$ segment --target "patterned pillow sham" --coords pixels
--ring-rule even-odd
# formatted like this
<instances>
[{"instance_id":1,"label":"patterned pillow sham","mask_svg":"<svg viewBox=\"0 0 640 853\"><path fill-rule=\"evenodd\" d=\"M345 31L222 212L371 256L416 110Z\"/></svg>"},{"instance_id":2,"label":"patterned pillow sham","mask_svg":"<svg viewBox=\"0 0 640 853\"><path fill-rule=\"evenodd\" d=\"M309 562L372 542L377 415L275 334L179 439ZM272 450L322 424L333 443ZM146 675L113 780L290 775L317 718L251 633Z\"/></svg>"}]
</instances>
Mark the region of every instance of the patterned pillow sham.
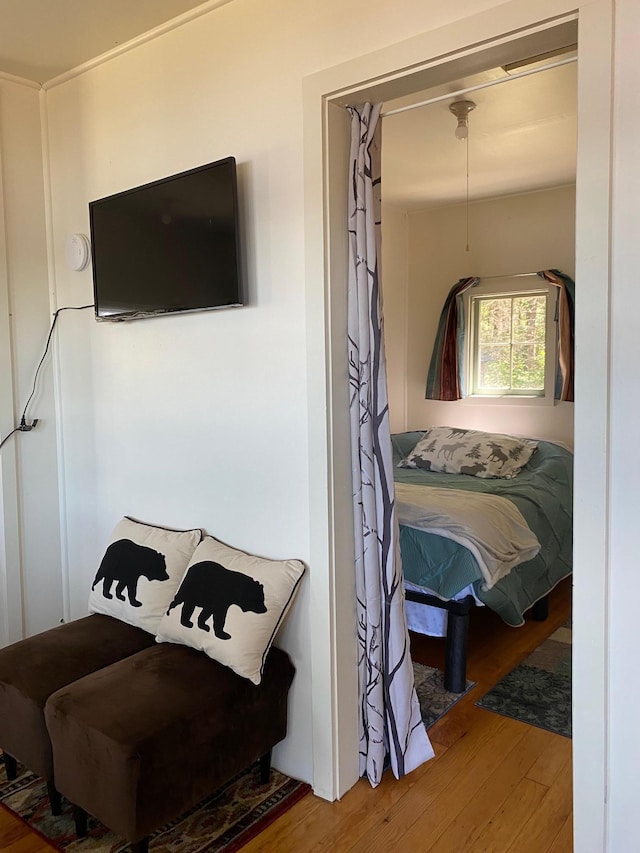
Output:
<instances>
[{"instance_id":1,"label":"patterned pillow sham","mask_svg":"<svg viewBox=\"0 0 640 853\"><path fill-rule=\"evenodd\" d=\"M483 478L498 478L511 479L518 475L522 469L528 462L538 446L538 441L501 434L447 427L432 427L426 431L410 453L399 463L399 467L427 470L446 473L465 474Z\"/></svg>"}]
</instances>

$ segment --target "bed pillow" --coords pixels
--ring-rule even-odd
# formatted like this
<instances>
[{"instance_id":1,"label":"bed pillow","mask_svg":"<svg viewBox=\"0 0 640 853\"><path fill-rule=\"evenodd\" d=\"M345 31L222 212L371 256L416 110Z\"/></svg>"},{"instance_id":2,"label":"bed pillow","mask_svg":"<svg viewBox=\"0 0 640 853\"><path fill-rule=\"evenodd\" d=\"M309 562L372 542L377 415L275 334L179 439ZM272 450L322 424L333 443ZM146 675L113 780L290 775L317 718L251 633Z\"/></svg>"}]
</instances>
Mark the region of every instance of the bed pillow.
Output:
<instances>
[{"instance_id":1,"label":"bed pillow","mask_svg":"<svg viewBox=\"0 0 640 853\"><path fill-rule=\"evenodd\" d=\"M89 611L111 616L154 634L161 619L173 597L196 547L203 537L200 529L178 531L147 524L125 517L117 524L93 582L89 598Z\"/></svg>"},{"instance_id":2,"label":"bed pillow","mask_svg":"<svg viewBox=\"0 0 640 853\"><path fill-rule=\"evenodd\" d=\"M194 553L181 584L157 630L157 642L175 642L195 648L256 684L260 683L267 653L295 595L304 571L304 564L297 560L276 561L252 556L228 546L210 537L205 537Z\"/></svg>"},{"instance_id":3,"label":"bed pillow","mask_svg":"<svg viewBox=\"0 0 640 853\"><path fill-rule=\"evenodd\" d=\"M538 441L501 434L447 427L432 427L426 431L410 453L399 463L399 467L428 470L447 473L465 474L483 478L499 478L510 479L517 476L530 459L538 445Z\"/></svg>"},{"instance_id":4,"label":"bed pillow","mask_svg":"<svg viewBox=\"0 0 640 853\"><path fill-rule=\"evenodd\" d=\"M392 434L391 438L394 455L398 460L404 459L407 455L411 453L417 442L421 439L424 434L424 430L414 431Z\"/></svg>"}]
</instances>

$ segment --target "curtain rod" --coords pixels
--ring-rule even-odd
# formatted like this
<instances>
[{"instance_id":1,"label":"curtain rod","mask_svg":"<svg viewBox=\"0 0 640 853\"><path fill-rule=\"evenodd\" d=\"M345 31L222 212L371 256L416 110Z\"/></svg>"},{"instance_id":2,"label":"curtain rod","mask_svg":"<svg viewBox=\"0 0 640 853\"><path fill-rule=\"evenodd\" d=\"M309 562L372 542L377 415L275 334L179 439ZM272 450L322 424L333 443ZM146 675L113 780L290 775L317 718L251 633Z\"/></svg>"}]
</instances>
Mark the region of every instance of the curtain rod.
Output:
<instances>
[{"instance_id":1,"label":"curtain rod","mask_svg":"<svg viewBox=\"0 0 640 853\"><path fill-rule=\"evenodd\" d=\"M429 105L438 102L454 98L499 84L563 66L577 61L577 56L562 60L534 69L530 69L502 78L490 81L429 99L424 101L380 113L382 118L387 117Z\"/></svg>"}]
</instances>

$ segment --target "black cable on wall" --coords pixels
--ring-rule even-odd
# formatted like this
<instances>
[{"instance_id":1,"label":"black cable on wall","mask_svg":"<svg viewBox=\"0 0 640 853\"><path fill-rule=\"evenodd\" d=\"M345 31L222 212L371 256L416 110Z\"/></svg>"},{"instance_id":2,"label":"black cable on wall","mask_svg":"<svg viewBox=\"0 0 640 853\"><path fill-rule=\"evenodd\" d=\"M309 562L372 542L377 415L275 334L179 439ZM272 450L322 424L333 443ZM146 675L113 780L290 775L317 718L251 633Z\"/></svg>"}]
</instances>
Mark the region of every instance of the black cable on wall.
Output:
<instances>
[{"instance_id":1,"label":"black cable on wall","mask_svg":"<svg viewBox=\"0 0 640 853\"><path fill-rule=\"evenodd\" d=\"M27 410L36 390L38 376L49 350L53 334L59 314L63 311L72 310L80 311L90 308L95 308L93 304L81 306L65 306L57 309L53 314L53 318L46 342L44 351L36 369L34 376L32 390L23 409L19 425L9 432L0 442L0 450L11 436L18 432L27 432L32 430L38 423L38 419L34 419L31 423L27 423L26 416Z\"/></svg>"}]
</instances>

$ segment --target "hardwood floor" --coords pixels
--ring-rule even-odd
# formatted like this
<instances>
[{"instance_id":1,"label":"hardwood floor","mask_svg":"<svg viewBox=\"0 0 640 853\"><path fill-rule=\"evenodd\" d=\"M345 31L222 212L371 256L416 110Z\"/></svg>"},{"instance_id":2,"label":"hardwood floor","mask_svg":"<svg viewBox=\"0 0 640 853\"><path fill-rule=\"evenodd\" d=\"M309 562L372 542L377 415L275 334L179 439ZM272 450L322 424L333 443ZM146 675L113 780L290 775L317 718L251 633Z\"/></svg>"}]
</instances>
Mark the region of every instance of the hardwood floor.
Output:
<instances>
[{"instance_id":1,"label":"hardwood floor","mask_svg":"<svg viewBox=\"0 0 640 853\"><path fill-rule=\"evenodd\" d=\"M0 850L4 853L47 853L58 850L32 830L28 826L3 807L0 810Z\"/></svg>"},{"instance_id":2,"label":"hardwood floor","mask_svg":"<svg viewBox=\"0 0 640 853\"><path fill-rule=\"evenodd\" d=\"M476 707L473 702L569 617L571 588L569 579L558 586L551 595L549 618L541 624L529 620L524 628L510 629L487 608L473 614L470 632L468 675L478 685L428 731L437 757L397 782L388 771L376 790L362 779L338 802L328 803L310 794L242 849L244 853L411 853L572 853L571 740ZM6 853L44 853L55 849L11 815L0 808L0 849ZM416 661L442 667L443 642L416 635L412 637L412 655Z\"/></svg>"},{"instance_id":3,"label":"hardwood floor","mask_svg":"<svg viewBox=\"0 0 640 853\"><path fill-rule=\"evenodd\" d=\"M428 731L437 757L398 782L388 771L376 790L362 779L338 802L330 804L310 794L243 849L243 853L327 853L517 853L572 853L572 809L571 740L476 707L475 701L570 616L570 579L558 586L551 594L549 618L543 623L528 621L523 628L511 629L487 608L474 612L470 630L468 676L477 686ZM443 668L444 642L413 634L412 655L416 661Z\"/></svg>"}]
</instances>

